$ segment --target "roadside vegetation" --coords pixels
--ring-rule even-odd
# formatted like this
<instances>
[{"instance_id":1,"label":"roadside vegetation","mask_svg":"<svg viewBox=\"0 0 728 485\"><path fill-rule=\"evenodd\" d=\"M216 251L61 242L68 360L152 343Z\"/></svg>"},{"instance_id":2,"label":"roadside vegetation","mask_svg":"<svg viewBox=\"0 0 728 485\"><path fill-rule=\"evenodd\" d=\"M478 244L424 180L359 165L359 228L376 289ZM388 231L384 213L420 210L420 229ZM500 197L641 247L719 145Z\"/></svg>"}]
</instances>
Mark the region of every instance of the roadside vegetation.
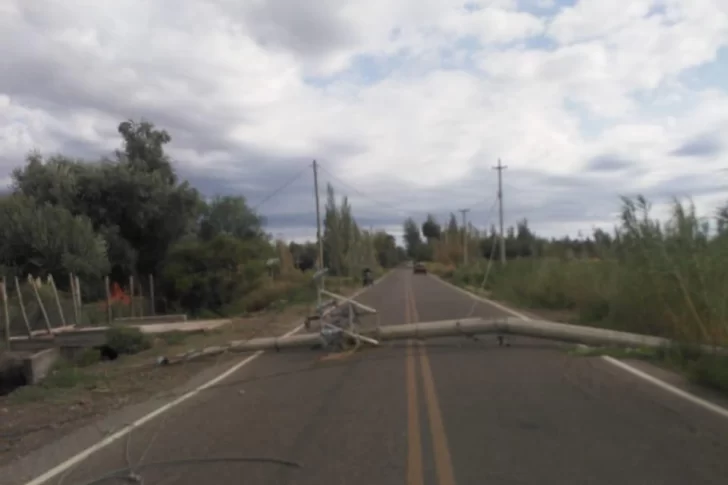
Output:
<instances>
[{"instance_id":1,"label":"roadside vegetation","mask_svg":"<svg viewBox=\"0 0 728 485\"><path fill-rule=\"evenodd\" d=\"M264 218L251 208L244 195L207 197L177 175L164 147L172 140L169 134L148 122L125 121L118 126L122 148L98 160L80 160L61 155L30 154L25 163L13 172L11 191L0 198L0 274L5 280L9 300L15 296L15 277L24 288L26 307L35 299L26 284L28 275L38 282L47 282L50 275L59 293L70 293L69 273L78 276L84 304L105 301L104 277L127 294L131 276L147 298L152 294L149 284L153 280L155 301L150 303L161 313L185 312L193 316L214 317L235 316L268 308L277 301L309 301L313 292L310 275L318 255L315 243L297 244L276 240L264 230ZM364 265L376 270L396 264L400 255L393 237L383 232L371 233L358 227L347 199L337 200L333 187L328 187L324 233L324 264L330 268L332 278L358 278Z\"/></svg>"},{"instance_id":2,"label":"roadside vegetation","mask_svg":"<svg viewBox=\"0 0 728 485\"><path fill-rule=\"evenodd\" d=\"M82 160L60 154L46 155L34 151L13 171L11 189L0 197L0 272L7 296L0 307L0 362L9 335L18 336L71 324L87 326L106 325L116 318L185 313L190 319L248 318L262 313L283 314L287 307L311 307L315 299L315 285L312 278L318 259L317 244L279 241L265 231L265 221L243 195L204 194L176 174L175 165L165 151L172 136L147 121L124 121L118 125L121 149L95 160ZM368 266L376 275L402 261L404 254L390 234L359 228L346 197L338 198L333 187L328 186L323 225L324 265L331 269L325 281L330 289L344 291L360 285L361 271ZM141 352L151 344L111 332L109 344L120 355Z\"/></svg>"},{"instance_id":3,"label":"roadside vegetation","mask_svg":"<svg viewBox=\"0 0 728 485\"><path fill-rule=\"evenodd\" d=\"M556 314L565 322L666 337L679 343L679 347L649 354L651 359L666 362L686 371L697 382L728 392L728 359L696 350L695 344L728 347L728 205L718 210L713 217L700 217L691 203L673 200L671 217L663 222L652 217L650 203L641 197L622 200L621 219L612 233L597 229L588 237L578 238L547 239L533 234L525 220L508 229L506 241L507 265L500 265L495 227L483 235L470 227L467 241L470 264L462 266L464 231L453 214L445 226L431 217L420 224L410 219L404 224L407 253L417 259L429 261L432 272L456 284L547 318ZM484 277L492 257L489 273Z\"/></svg>"}]
</instances>

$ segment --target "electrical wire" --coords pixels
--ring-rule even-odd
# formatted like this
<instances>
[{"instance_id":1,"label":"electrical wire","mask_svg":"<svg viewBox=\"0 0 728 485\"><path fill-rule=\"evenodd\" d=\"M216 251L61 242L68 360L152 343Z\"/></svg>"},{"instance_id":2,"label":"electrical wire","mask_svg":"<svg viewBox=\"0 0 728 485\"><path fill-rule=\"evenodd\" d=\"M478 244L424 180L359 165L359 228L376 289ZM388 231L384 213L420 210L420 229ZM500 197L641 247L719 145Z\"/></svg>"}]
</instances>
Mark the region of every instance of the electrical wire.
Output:
<instances>
[{"instance_id":1,"label":"electrical wire","mask_svg":"<svg viewBox=\"0 0 728 485\"><path fill-rule=\"evenodd\" d=\"M133 471L127 467L115 470L103 476L86 483L83 485L97 485L110 480L121 479L134 483L144 484L137 472L147 469L158 468L173 466L207 464L230 463L256 463L273 464L293 468L303 468L300 464L291 461L274 458L258 457L205 457L201 458L191 458L147 463L137 466Z\"/></svg>"},{"instance_id":2,"label":"electrical wire","mask_svg":"<svg viewBox=\"0 0 728 485\"><path fill-rule=\"evenodd\" d=\"M298 172L290 179L256 204L251 207L251 210L257 210L261 206L276 196L281 192L287 188L300 178L303 173L309 169L306 167Z\"/></svg>"},{"instance_id":3,"label":"electrical wire","mask_svg":"<svg viewBox=\"0 0 728 485\"><path fill-rule=\"evenodd\" d=\"M318 164L319 169L326 174L339 185L343 186L356 193L362 198L367 199L384 208L397 212L401 215L408 215L414 212L419 212L423 214L428 213L428 211L410 211L399 208L391 204L383 202L365 193L331 173L325 166ZM486 197L481 199L470 205L470 209L485 201L490 200L490 197ZM447 212L455 213L457 210L452 210Z\"/></svg>"},{"instance_id":4,"label":"electrical wire","mask_svg":"<svg viewBox=\"0 0 728 485\"><path fill-rule=\"evenodd\" d=\"M493 243L489 255L487 266L479 289L482 290L484 289L492 266L493 256L495 250L497 238L493 236ZM466 318L471 317L475 311L479 300L474 299L470 310ZM497 195L488 213L488 218L492 214L498 201Z\"/></svg>"}]
</instances>

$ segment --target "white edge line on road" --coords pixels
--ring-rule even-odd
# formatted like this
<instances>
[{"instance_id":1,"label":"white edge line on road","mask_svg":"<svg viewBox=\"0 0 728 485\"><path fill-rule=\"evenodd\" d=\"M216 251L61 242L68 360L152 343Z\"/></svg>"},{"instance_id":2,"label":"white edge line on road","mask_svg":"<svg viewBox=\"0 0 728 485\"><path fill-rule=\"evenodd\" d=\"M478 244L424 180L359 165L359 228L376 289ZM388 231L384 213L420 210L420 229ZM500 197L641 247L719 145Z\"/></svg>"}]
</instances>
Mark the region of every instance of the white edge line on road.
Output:
<instances>
[{"instance_id":1,"label":"white edge line on road","mask_svg":"<svg viewBox=\"0 0 728 485\"><path fill-rule=\"evenodd\" d=\"M428 273L428 275L437 281L467 295L474 299L495 307L501 310L524 320L531 320L531 318L526 315L509 308L499 303L473 293L467 290L457 286L435 275Z\"/></svg>"},{"instance_id":2,"label":"white edge line on road","mask_svg":"<svg viewBox=\"0 0 728 485\"><path fill-rule=\"evenodd\" d=\"M658 387L668 392L715 413L725 418L728 418L728 409L708 401L678 388L648 374L629 365L610 356L601 356L602 359L617 367Z\"/></svg>"},{"instance_id":3,"label":"white edge line on road","mask_svg":"<svg viewBox=\"0 0 728 485\"><path fill-rule=\"evenodd\" d=\"M600 357L605 361L620 369L646 381L658 387L667 392L684 399L698 406L713 412L724 418L728 418L728 409L708 401L676 387L644 372L626 363L609 356L604 355ZM475 299L498 308L517 317L527 320L531 320L531 318L494 301L482 297L442 279L435 275L430 275L436 280Z\"/></svg>"},{"instance_id":4,"label":"white edge line on road","mask_svg":"<svg viewBox=\"0 0 728 485\"><path fill-rule=\"evenodd\" d=\"M209 381L158 408L75 455L28 482L23 485L41 485L54 477L86 459L96 452L122 438L130 432L205 390L219 383L264 353L264 351L259 350L216 377ZM373 286L387 278L394 271L390 270L370 286L362 288L350 296L351 299L358 297ZM288 337L300 331L305 326L302 324L282 335L282 337Z\"/></svg>"}]
</instances>

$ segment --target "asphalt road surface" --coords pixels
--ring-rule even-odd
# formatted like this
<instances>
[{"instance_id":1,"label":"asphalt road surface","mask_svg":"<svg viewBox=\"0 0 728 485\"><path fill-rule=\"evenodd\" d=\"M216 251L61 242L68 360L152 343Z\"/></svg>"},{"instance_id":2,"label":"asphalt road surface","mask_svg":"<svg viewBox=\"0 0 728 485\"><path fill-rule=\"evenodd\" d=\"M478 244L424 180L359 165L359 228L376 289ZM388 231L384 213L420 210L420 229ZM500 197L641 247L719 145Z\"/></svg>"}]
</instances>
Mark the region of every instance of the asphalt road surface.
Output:
<instances>
[{"instance_id":1,"label":"asphalt road surface","mask_svg":"<svg viewBox=\"0 0 728 485\"><path fill-rule=\"evenodd\" d=\"M266 353L219 384L190 399L92 455L48 484L79 485L132 464L145 485L170 484L208 485L243 484L351 485L554 484L647 485L728 484L728 421L646 383L598 358L575 357L551 343L515 338L511 347L498 347L493 336L476 340L460 337L418 342L402 342L343 356L330 356L311 350ZM357 299L380 310L380 325L475 316L500 316L502 310L473 300L432 277L399 269ZM234 461L247 456L295 462L300 468L275 463ZM156 468L155 463L173 460L188 460L181 464Z\"/></svg>"}]
</instances>

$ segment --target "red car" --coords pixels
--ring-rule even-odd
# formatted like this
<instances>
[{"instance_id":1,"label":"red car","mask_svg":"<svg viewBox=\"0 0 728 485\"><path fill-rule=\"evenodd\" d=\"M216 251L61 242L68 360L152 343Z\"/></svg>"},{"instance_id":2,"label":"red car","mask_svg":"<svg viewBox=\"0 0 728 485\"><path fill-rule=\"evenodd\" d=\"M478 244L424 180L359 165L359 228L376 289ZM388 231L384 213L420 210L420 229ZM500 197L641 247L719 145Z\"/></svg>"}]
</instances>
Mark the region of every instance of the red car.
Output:
<instances>
[{"instance_id":1,"label":"red car","mask_svg":"<svg viewBox=\"0 0 728 485\"><path fill-rule=\"evenodd\" d=\"M416 274L426 274L427 270L426 266L422 263L416 263L413 267L413 273Z\"/></svg>"}]
</instances>

